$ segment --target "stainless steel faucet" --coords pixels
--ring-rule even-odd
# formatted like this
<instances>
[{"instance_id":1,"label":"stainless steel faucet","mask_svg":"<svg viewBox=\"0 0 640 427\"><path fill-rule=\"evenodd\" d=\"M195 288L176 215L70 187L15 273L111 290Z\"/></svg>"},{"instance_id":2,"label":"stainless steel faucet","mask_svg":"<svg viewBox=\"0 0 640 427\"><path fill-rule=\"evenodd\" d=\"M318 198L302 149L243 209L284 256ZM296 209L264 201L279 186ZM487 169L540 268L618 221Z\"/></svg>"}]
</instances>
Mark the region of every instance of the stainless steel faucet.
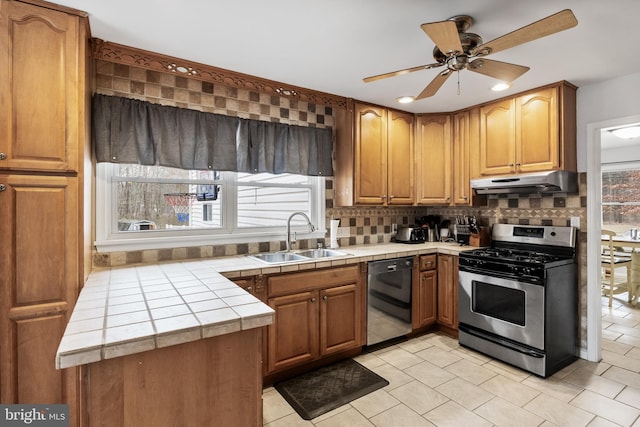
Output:
<instances>
[{"instance_id":1,"label":"stainless steel faucet","mask_svg":"<svg viewBox=\"0 0 640 427\"><path fill-rule=\"evenodd\" d=\"M291 238L291 221L294 216L299 215L303 216L307 221L311 232L315 231L315 227L311 222L308 216L303 212L295 212L289 216L287 223L287 229L286 250L287 252L291 250L291 244L296 240L292 241Z\"/></svg>"}]
</instances>

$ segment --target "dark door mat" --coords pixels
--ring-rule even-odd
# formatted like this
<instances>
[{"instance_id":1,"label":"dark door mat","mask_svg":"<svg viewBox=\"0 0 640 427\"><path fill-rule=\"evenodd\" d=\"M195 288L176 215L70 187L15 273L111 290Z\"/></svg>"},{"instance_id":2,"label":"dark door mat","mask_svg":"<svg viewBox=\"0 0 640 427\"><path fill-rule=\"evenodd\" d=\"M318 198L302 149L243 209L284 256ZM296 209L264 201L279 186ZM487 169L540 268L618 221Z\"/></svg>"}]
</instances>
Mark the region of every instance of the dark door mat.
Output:
<instances>
[{"instance_id":1,"label":"dark door mat","mask_svg":"<svg viewBox=\"0 0 640 427\"><path fill-rule=\"evenodd\" d=\"M310 420L389 384L389 382L352 359L346 360L314 370L288 380L274 384L275 388L303 419Z\"/></svg>"}]
</instances>

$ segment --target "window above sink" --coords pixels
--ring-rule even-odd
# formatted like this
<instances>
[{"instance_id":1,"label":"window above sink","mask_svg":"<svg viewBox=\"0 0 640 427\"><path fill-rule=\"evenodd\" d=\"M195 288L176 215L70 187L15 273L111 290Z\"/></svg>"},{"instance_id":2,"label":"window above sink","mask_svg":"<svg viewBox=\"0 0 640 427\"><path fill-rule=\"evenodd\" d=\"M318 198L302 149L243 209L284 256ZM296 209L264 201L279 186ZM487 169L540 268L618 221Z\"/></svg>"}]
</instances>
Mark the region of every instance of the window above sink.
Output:
<instances>
[{"instance_id":1,"label":"window above sink","mask_svg":"<svg viewBox=\"0 0 640 427\"><path fill-rule=\"evenodd\" d=\"M302 218L293 218L292 229L299 238L325 238L325 178L288 174L251 174L228 172L184 170L157 166L99 163L97 167L96 200L96 245L99 252L168 248L285 240L287 219L292 209L305 212L319 229L311 234ZM152 226L138 227L124 226L133 223L153 224Z\"/></svg>"}]
</instances>

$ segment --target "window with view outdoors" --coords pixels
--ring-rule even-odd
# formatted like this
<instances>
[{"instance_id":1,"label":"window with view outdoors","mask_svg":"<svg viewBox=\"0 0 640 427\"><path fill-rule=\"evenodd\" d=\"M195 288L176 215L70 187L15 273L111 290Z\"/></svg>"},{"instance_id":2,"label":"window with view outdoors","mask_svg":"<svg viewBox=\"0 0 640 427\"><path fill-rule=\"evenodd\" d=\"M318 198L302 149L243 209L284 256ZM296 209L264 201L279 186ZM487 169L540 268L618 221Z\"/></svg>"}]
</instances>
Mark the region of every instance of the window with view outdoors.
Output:
<instances>
[{"instance_id":1,"label":"window with view outdoors","mask_svg":"<svg viewBox=\"0 0 640 427\"><path fill-rule=\"evenodd\" d=\"M147 166L128 164L98 163L97 205L97 245L135 240L139 248L142 241L146 241L146 247L154 247L154 240L181 237L192 241L195 235L202 244L212 244L251 241L283 240L288 218L294 212L305 212L317 228L324 229L324 178L287 174L249 174L229 172L187 170L158 166ZM301 232L308 230L305 220L298 216L292 219L292 227L299 227Z\"/></svg>"},{"instance_id":2,"label":"window with view outdoors","mask_svg":"<svg viewBox=\"0 0 640 427\"><path fill-rule=\"evenodd\" d=\"M637 228L640 223L640 164L633 167L630 166L626 169L609 170L603 165L602 180L602 220L603 228L610 229L618 233L622 233L632 228Z\"/></svg>"}]
</instances>

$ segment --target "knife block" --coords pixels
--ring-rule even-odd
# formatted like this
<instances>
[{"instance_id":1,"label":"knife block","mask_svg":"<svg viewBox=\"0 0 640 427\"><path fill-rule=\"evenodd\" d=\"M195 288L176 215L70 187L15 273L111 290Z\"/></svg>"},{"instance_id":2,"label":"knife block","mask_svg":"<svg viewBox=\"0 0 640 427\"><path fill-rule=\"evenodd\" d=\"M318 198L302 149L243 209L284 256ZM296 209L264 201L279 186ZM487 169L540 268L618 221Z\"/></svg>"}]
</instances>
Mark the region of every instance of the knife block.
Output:
<instances>
[{"instance_id":1,"label":"knife block","mask_svg":"<svg viewBox=\"0 0 640 427\"><path fill-rule=\"evenodd\" d=\"M454 230L455 240L461 245L470 245L470 238L471 234L468 225L454 224Z\"/></svg>"},{"instance_id":2,"label":"knife block","mask_svg":"<svg viewBox=\"0 0 640 427\"><path fill-rule=\"evenodd\" d=\"M469 245L475 247L481 247L490 245L490 236L487 227L480 227L479 233L471 233L469 240Z\"/></svg>"}]
</instances>

